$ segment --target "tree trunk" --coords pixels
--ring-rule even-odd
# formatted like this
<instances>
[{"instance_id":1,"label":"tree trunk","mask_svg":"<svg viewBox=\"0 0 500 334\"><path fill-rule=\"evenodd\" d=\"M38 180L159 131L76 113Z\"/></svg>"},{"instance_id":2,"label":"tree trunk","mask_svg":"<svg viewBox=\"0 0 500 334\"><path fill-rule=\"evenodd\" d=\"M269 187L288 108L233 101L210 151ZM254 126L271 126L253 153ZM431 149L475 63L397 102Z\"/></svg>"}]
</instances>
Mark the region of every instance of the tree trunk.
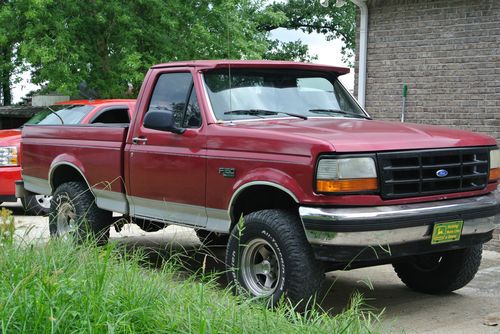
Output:
<instances>
[{"instance_id":1,"label":"tree trunk","mask_svg":"<svg viewBox=\"0 0 500 334\"><path fill-rule=\"evenodd\" d=\"M6 105L11 105L12 101L12 97L10 83L10 76L7 72L6 77L4 75L1 80L3 82L1 83L2 87L3 105L8 106Z\"/></svg>"},{"instance_id":2,"label":"tree trunk","mask_svg":"<svg viewBox=\"0 0 500 334\"><path fill-rule=\"evenodd\" d=\"M1 61L4 65L0 67L0 95L3 101L3 105L9 105L12 103L11 86L11 66L8 65L12 63L12 55L11 51L6 48L2 48L4 49L0 49L0 57Z\"/></svg>"}]
</instances>

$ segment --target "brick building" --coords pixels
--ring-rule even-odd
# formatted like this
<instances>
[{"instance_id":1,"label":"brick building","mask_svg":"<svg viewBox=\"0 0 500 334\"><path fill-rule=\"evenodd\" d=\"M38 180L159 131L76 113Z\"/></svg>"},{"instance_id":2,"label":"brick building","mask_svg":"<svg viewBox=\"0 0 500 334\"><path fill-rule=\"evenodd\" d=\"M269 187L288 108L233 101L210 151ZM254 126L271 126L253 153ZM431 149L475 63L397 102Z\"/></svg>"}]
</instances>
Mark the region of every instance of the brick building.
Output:
<instances>
[{"instance_id":1,"label":"brick building","mask_svg":"<svg viewBox=\"0 0 500 334\"><path fill-rule=\"evenodd\" d=\"M407 84L408 88L405 118L407 122L434 124L465 129L489 134L500 140L500 0L367 0L368 14L368 26L365 105L368 112L375 118L399 121L401 116L403 84ZM498 241L489 243L500 250L500 239L498 233L494 236ZM356 72L360 67L356 59ZM358 83L358 73L356 73L356 87ZM355 53L359 59L359 50ZM358 33L360 24L358 20Z\"/></svg>"}]
</instances>

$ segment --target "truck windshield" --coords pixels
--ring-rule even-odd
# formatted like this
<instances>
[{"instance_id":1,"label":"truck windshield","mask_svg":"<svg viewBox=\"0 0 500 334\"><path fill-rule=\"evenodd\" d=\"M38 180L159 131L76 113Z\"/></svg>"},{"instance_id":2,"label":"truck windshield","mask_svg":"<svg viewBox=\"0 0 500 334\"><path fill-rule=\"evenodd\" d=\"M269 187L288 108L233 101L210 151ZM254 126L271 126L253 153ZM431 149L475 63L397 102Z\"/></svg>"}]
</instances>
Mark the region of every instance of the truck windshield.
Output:
<instances>
[{"instance_id":1,"label":"truck windshield","mask_svg":"<svg viewBox=\"0 0 500 334\"><path fill-rule=\"evenodd\" d=\"M64 125L79 124L84 117L95 107L87 105L56 105L46 109L38 113L31 118L26 124L51 125L61 125L64 121Z\"/></svg>"},{"instance_id":2,"label":"truck windshield","mask_svg":"<svg viewBox=\"0 0 500 334\"><path fill-rule=\"evenodd\" d=\"M204 75L204 80L212 108L217 119L225 121L266 118L299 117L305 119L309 117L330 117L369 118L340 83L335 74L327 72L323 72L296 70L239 69L232 69L229 76L229 69L207 71Z\"/></svg>"}]
</instances>

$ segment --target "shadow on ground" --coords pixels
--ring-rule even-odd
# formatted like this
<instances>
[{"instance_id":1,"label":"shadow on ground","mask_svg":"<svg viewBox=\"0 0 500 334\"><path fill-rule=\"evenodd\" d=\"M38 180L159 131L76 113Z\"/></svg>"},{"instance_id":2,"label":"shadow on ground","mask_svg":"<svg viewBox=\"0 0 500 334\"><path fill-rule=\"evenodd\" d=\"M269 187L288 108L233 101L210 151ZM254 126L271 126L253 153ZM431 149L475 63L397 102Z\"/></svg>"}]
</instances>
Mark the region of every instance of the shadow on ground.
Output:
<instances>
[{"instance_id":1,"label":"shadow on ground","mask_svg":"<svg viewBox=\"0 0 500 334\"><path fill-rule=\"evenodd\" d=\"M221 288L227 287L227 281L225 273L225 246L205 247L200 244L194 233L187 232L164 234L160 236L134 236L114 239L120 246L124 246L126 250L132 252L138 250L144 252L147 260L146 265L153 268L159 268L166 262L174 257L185 270L190 273L215 273L218 277L217 281ZM410 299L418 298L421 300L427 298L435 298L431 296L427 296L415 293L409 290L399 281L388 283L378 284L374 285L373 278L362 274L355 275L368 269L345 272L336 271L328 273L318 297L321 306L332 314L337 314L347 307L353 294L358 292L365 296L367 303L377 311L383 310L389 302L395 305L404 303ZM372 272L375 268L369 268ZM386 275L396 275L391 273Z\"/></svg>"},{"instance_id":2,"label":"shadow on ground","mask_svg":"<svg viewBox=\"0 0 500 334\"><path fill-rule=\"evenodd\" d=\"M500 272L500 254L493 252L485 252L482 265L475 279L468 286L453 293L438 296L421 294L409 290L399 279L390 265L358 269L350 271L338 271L327 273L324 285L318 297L321 306L331 314L337 314L348 306L353 293L358 292L363 295L366 303L375 313L383 312L383 332L432 333L448 332L461 333L497 333L498 327L489 327L484 325L484 318L496 310L500 309L500 283L491 277L497 277ZM201 246L192 229L177 229L169 226L165 231L141 236L118 236L113 239L130 251L140 249L147 254L147 265L151 267L159 267L174 256L180 260L181 266L191 273L214 272L219 275L217 281L222 289L227 286L224 263L225 247L212 247L208 248Z\"/></svg>"}]
</instances>

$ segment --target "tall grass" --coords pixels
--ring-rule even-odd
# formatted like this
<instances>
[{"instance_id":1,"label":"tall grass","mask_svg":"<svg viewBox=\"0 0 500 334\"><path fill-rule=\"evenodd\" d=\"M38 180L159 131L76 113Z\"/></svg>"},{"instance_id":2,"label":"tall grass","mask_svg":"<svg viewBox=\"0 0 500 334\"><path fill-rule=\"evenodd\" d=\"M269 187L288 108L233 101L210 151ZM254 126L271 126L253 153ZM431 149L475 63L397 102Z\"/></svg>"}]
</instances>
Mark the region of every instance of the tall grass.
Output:
<instances>
[{"instance_id":1,"label":"tall grass","mask_svg":"<svg viewBox=\"0 0 500 334\"><path fill-rule=\"evenodd\" d=\"M372 331L373 321L369 312L363 312L361 298L354 297L350 306L345 312L334 317L315 311L304 314L295 313L285 306L271 311L260 303L235 297L228 291L217 288L213 279L190 276L186 279L179 279L179 274L173 262L168 262L159 270L148 269L140 265L141 255L125 252L112 244L101 248L73 245L69 243L53 241L43 244L29 245L12 242L7 239L0 243L0 333L230 333L364 333Z\"/></svg>"}]
</instances>

